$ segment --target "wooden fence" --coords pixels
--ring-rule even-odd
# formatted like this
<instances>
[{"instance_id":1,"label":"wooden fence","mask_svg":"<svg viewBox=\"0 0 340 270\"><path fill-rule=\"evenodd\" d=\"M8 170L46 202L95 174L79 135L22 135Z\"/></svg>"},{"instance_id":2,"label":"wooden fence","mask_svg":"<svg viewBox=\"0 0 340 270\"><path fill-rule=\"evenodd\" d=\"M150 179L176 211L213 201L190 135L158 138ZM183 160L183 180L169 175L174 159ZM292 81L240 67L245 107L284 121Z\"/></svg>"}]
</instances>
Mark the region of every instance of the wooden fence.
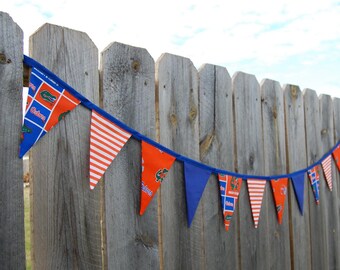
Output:
<instances>
[{"instance_id":1,"label":"wooden fence","mask_svg":"<svg viewBox=\"0 0 340 270\"><path fill-rule=\"evenodd\" d=\"M243 184L229 233L224 230L217 179L214 174L209 180L190 229L187 227L185 193L183 178L183 165L176 161L143 217L139 216L141 159L139 141L129 141L109 168L103 179L94 191L90 191L88 175L90 111L79 105L66 119L54 128L30 150L32 263L34 269L258 269L340 269L340 192L339 173L333 164L333 191L329 192L322 174L320 181L320 204L316 206L310 185L306 177L304 200L304 216L300 214L291 182L289 186L282 225L278 224L270 184L266 184L258 229L254 229L246 184ZM98 71L98 50L86 34L58 26L45 24L29 38L30 56L41 63L90 100L138 131L177 152L215 167L246 174L265 175L288 173L305 168L316 161L340 140L340 99L324 95L317 96L315 91L292 85L281 86L278 82L266 79L259 83L253 75L237 72L232 78L224 67L206 64L197 70L189 59L165 53L155 62L146 50L118 43L112 43L102 52ZM18 157L21 121L21 93L23 77L23 33L7 13L0 12L0 106L3 112L0 118L0 142L1 146L0 165L0 264L2 269L25 269L22 162Z\"/></svg>"}]
</instances>

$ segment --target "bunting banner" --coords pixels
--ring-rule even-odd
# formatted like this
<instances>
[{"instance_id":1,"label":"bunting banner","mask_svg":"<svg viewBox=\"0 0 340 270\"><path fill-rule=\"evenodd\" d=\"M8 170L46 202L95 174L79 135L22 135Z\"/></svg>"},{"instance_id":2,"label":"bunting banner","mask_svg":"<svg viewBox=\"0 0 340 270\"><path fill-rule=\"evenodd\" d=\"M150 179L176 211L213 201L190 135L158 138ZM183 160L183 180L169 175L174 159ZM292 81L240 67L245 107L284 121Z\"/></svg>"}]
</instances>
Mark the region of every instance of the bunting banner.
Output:
<instances>
[{"instance_id":1,"label":"bunting banner","mask_svg":"<svg viewBox=\"0 0 340 270\"><path fill-rule=\"evenodd\" d=\"M332 179L332 173L331 158L332 160L331 155L328 155L325 160L323 160L321 164L322 164L322 168L324 173L325 179L330 190L331 192L333 188Z\"/></svg>"},{"instance_id":2,"label":"bunting banner","mask_svg":"<svg viewBox=\"0 0 340 270\"><path fill-rule=\"evenodd\" d=\"M31 72L28 95L23 124L22 128L21 141L19 153L20 158L24 156L36 142L48 132L54 126L61 120L81 102L73 96L65 89L60 86L38 69L33 67Z\"/></svg>"},{"instance_id":3,"label":"bunting banner","mask_svg":"<svg viewBox=\"0 0 340 270\"><path fill-rule=\"evenodd\" d=\"M319 174L318 172L319 168L320 167L316 166L309 170L308 169L308 174L310 181L313 192L315 199L316 204L319 204Z\"/></svg>"},{"instance_id":4,"label":"bunting banner","mask_svg":"<svg viewBox=\"0 0 340 270\"><path fill-rule=\"evenodd\" d=\"M89 165L89 183L90 189L94 189L110 165L131 137L141 142L142 164L140 195L140 216L144 213L159 187L176 160L184 164L184 175L187 209L188 226L190 227L206 185L212 172L218 176L224 223L226 231L228 231L239 195L242 183L242 179L247 181L251 209L255 228L258 227L262 202L265 189L266 181L270 181L276 208L278 221L281 225L289 178L291 180L300 212L303 215L305 173L309 177L316 203L319 204L319 174L318 169L321 164L330 191L332 188L332 155L339 171L340 171L340 141L335 145L317 161L308 167L289 174L266 176L249 175L232 172L223 169L215 168L184 156L171 150L134 130L90 101L43 66L31 58L24 56L24 63L31 68L29 88L26 108L24 114L19 153L21 159L38 140L42 137L80 103L92 111L90 130Z\"/></svg>"},{"instance_id":5,"label":"bunting banner","mask_svg":"<svg viewBox=\"0 0 340 270\"><path fill-rule=\"evenodd\" d=\"M264 191L265 190L266 180L248 179L247 182L249 195L251 208L254 224L256 229L258 227L258 223L259 221L261 208Z\"/></svg>"},{"instance_id":6,"label":"bunting banner","mask_svg":"<svg viewBox=\"0 0 340 270\"><path fill-rule=\"evenodd\" d=\"M175 161L175 157L168 154L151 145L144 141L142 141L142 164L141 187L141 198L140 215L143 215L148 205L152 199Z\"/></svg>"},{"instance_id":7,"label":"bunting banner","mask_svg":"<svg viewBox=\"0 0 340 270\"><path fill-rule=\"evenodd\" d=\"M279 179L274 179L270 181L273 193L277 215L278 220L279 224L282 224L282 219L284 210L285 200L287 193L288 178L281 178Z\"/></svg>"},{"instance_id":8,"label":"bunting banner","mask_svg":"<svg viewBox=\"0 0 340 270\"><path fill-rule=\"evenodd\" d=\"M204 169L188 163L184 162L184 170L186 194L187 211L188 227L190 227L200 200L211 173L210 171Z\"/></svg>"},{"instance_id":9,"label":"bunting banner","mask_svg":"<svg viewBox=\"0 0 340 270\"><path fill-rule=\"evenodd\" d=\"M228 231L230 226L230 224L235 208L241 188L242 184L242 179L240 178L222 174L218 174L218 177L220 189L221 202L222 206L223 218L226 231Z\"/></svg>"},{"instance_id":10,"label":"bunting banner","mask_svg":"<svg viewBox=\"0 0 340 270\"><path fill-rule=\"evenodd\" d=\"M340 145L336 147L332 153L334 160L339 171L340 171Z\"/></svg>"},{"instance_id":11,"label":"bunting banner","mask_svg":"<svg viewBox=\"0 0 340 270\"><path fill-rule=\"evenodd\" d=\"M302 174L298 174L291 177L291 179L296 197L299 208L301 215L303 215L304 197L304 183L305 177L304 173L300 173Z\"/></svg>"},{"instance_id":12,"label":"bunting banner","mask_svg":"<svg viewBox=\"0 0 340 270\"><path fill-rule=\"evenodd\" d=\"M89 171L90 179L90 188L94 189L98 182L112 162L131 136L131 134L122 129L113 123L109 120L97 113L96 111L92 110L90 132L90 167Z\"/></svg>"}]
</instances>

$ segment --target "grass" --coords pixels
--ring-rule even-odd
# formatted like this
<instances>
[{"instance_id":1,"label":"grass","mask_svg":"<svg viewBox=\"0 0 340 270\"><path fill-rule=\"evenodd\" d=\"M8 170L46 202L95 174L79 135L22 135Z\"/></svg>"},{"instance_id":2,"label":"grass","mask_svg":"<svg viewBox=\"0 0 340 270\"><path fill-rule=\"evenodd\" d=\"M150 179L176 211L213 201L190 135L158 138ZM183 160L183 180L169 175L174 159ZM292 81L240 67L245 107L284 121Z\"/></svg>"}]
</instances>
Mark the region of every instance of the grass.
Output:
<instances>
[{"instance_id":1,"label":"grass","mask_svg":"<svg viewBox=\"0 0 340 270\"><path fill-rule=\"evenodd\" d=\"M31 231L30 216L30 188L28 187L24 187L24 213L25 233L25 241L26 261L26 268L27 270L31 270L31 239L30 235Z\"/></svg>"}]
</instances>

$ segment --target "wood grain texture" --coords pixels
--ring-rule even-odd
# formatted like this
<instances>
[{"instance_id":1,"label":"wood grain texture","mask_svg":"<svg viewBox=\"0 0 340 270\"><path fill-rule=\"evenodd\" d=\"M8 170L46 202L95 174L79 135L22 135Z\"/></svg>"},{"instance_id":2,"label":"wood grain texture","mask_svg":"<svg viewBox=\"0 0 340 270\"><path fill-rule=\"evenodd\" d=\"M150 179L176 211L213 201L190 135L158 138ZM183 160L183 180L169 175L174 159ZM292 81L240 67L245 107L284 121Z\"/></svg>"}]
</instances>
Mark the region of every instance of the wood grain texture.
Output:
<instances>
[{"instance_id":1,"label":"wood grain texture","mask_svg":"<svg viewBox=\"0 0 340 270\"><path fill-rule=\"evenodd\" d=\"M218 168L234 171L234 140L233 117L233 110L231 80L228 72L225 68L208 64L206 64L199 69L199 100L200 148L200 159L202 163ZM237 270L239 265L238 243L237 239L238 231L238 213L235 211L229 231L225 231L221 206L221 202L217 175L212 175L206 187L202 200L203 211L204 247L204 265L205 269L222 269L227 265Z\"/></svg>"},{"instance_id":2,"label":"wood grain texture","mask_svg":"<svg viewBox=\"0 0 340 270\"><path fill-rule=\"evenodd\" d=\"M310 189L309 196L310 228L311 236L310 240L311 242L311 256L312 264L315 269L328 269L326 240L328 228L326 226L324 195L326 191L326 184L322 175L322 171L319 171L320 179L319 184L320 200L320 204L316 205L314 196L309 179L308 179L306 188ZM321 139L321 123L318 97L315 91L310 89L305 89L303 92L305 121L306 139L307 161L307 165L311 165L321 158L322 154Z\"/></svg>"},{"instance_id":3,"label":"wood grain texture","mask_svg":"<svg viewBox=\"0 0 340 270\"><path fill-rule=\"evenodd\" d=\"M0 106L2 113L0 120L0 147L1 151L0 160L0 205L1 209L0 214L0 264L2 269L25 269L25 249L24 226L23 175L23 161L18 156L22 119L22 90L23 86L22 81L23 67L22 63L23 53L23 33L21 29L12 19L7 13L0 12L0 99Z\"/></svg>"},{"instance_id":4,"label":"wood grain texture","mask_svg":"<svg viewBox=\"0 0 340 270\"><path fill-rule=\"evenodd\" d=\"M88 174L90 111L80 105L61 122L57 125L35 145L31 151L32 193L32 212L33 222L32 226L33 262L34 269L101 269L102 262L100 188L93 191L89 190L89 179ZM80 32L49 24L45 24L35 33L30 38L30 55L94 103L99 103L98 49L85 33Z\"/></svg>"},{"instance_id":5,"label":"wood grain texture","mask_svg":"<svg viewBox=\"0 0 340 270\"><path fill-rule=\"evenodd\" d=\"M159 113L160 143L177 152L192 159L199 160L198 91L198 75L197 71L189 59L169 54L165 54L160 57L156 63L156 81L159 98ZM160 194L161 200L161 234L163 269L202 269L203 265L204 252L202 244L203 224L202 220L203 210L201 202L198 207L193 221L189 229L187 224L183 164L176 161L162 185Z\"/></svg>"},{"instance_id":6,"label":"wood grain texture","mask_svg":"<svg viewBox=\"0 0 340 270\"><path fill-rule=\"evenodd\" d=\"M326 231L325 246L324 245L326 260L327 269L340 269L340 259L338 255L340 252L340 217L338 213L338 203L339 199L338 189L339 183L336 176L338 175L334 162L332 162L333 191L331 193L327 186L321 196L321 205L324 210L324 219ZM333 116L334 108L332 100L329 95L320 95L319 100L320 107L321 131L321 142L322 154L328 152L334 145L334 118ZM324 181L324 176L322 172L320 181Z\"/></svg>"},{"instance_id":7,"label":"wood grain texture","mask_svg":"<svg viewBox=\"0 0 340 270\"><path fill-rule=\"evenodd\" d=\"M284 93L286 136L288 168L288 174L307 167L306 149L305 128L304 109L302 93L298 86L292 85L286 85L283 87ZM290 237L291 250L292 258L291 256L292 269L311 269L310 225L309 220L309 209L308 205L309 199L309 193L310 189L307 181L307 177L305 174L304 205L304 212L303 217L300 213L294 191L293 187L290 180L288 196L289 200Z\"/></svg>"},{"instance_id":8,"label":"wood grain texture","mask_svg":"<svg viewBox=\"0 0 340 270\"><path fill-rule=\"evenodd\" d=\"M109 168L105 175L105 206L106 210L107 246L108 269L159 269L159 264L157 205L157 196L154 197L143 216L139 216L140 201L141 153L140 142L131 139L124 147ZM146 136L155 139L155 67L153 59L145 49L134 47L119 43L113 43L103 51L101 68L103 91L103 109Z\"/></svg>"},{"instance_id":9,"label":"wood grain texture","mask_svg":"<svg viewBox=\"0 0 340 270\"><path fill-rule=\"evenodd\" d=\"M284 106L283 92L279 82L267 79L261 82L262 108L262 120L263 130L264 152L264 169L265 175L277 175L286 173L286 148L285 129ZM278 223L276 210L271 187L267 189L268 205L268 235L271 255L269 259L269 269L280 269L285 270L291 268L290 259L289 230L289 223L288 214L289 210L288 201L288 196L286 197L284 210L282 224Z\"/></svg>"},{"instance_id":10,"label":"wood grain texture","mask_svg":"<svg viewBox=\"0 0 340 270\"><path fill-rule=\"evenodd\" d=\"M263 138L262 132L261 101L261 96L260 87L254 75L238 72L233 77L233 85L235 120L235 131L236 145L237 167L238 172L243 174L264 175ZM248 193L247 182L244 180L241 190L239 200L240 234L239 232L240 243L241 269L269 269L269 259L268 224L268 198L271 194L269 184L267 182L262 204L258 228L255 230L251 211Z\"/></svg>"}]
</instances>

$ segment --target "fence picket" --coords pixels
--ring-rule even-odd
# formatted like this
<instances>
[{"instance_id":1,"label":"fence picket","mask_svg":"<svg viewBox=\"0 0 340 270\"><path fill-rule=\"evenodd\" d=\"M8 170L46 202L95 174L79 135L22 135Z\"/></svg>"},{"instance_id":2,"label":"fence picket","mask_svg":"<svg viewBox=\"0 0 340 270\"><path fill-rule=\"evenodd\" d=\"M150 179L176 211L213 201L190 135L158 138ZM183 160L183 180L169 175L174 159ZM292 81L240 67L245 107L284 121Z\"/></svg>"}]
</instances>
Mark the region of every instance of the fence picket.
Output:
<instances>
[{"instance_id":1,"label":"fence picket","mask_svg":"<svg viewBox=\"0 0 340 270\"><path fill-rule=\"evenodd\" d=\"M198 93L198 75L197 71L189 59L169 54L165 54L160 57L156 63L156 84L158 85L159 105L159 115L160 143L181 154L197 160L199 159ZM161 210L160 215L161 226L162 260L164 269L200 269L204 258L202 246L202 201L198 206L195 217L189 229L187 224L183 164L178 162L175 162L166 179L163 183L160 190Z\"/></svg>"},{"instance_id":2,"label":"fence picket","mask_svg":"<svg viewBox=\"0 0 340 270\"><path fill-rule=\"evenodd\" d=\"M284 106L283 92L279 82L266 79L261 83L262 99L262 115L263 127L265 175L277 175L286 173L286 148L285 129ZM289 224L288 213L289 213L288 196L286 196L282 221L282 225L278 223L277 215L272 193L272 188L270 187L266 196L268 197L268 223L269 221L268 232L269 242L271 255L269 264L271 269L281 269L285 270L290 268Z\"/></svg>"},{"instance_id":3,"label":"fence picket","mask_svg":"<svg viewBox=\"0 0 340 270\"><path fill-rule=\"evenodd\" d=\"M100 188L94 191L89 190L89 180L88 175L90 111L80 105L36 144L30 152L32 179L32 212L33 222L32 227L33 263L34 269L101 269L102 262ZM45 24L30 37L30 55L48 68L63 80L92 101L98 104L99 94L98 57L98 50L86 34L58 26Z\"/></svg>"},{"instance_id":4,"label":"fence picket","mask_svg":"<svg viewBox=\"0 0 340 270\"><path fill-rule=\"evenodd\" d=\"M159 269L159 263L157 207L157 196L154 197L143 216L139 216L140 200L141 157L140 148L140 141L130 140L120 152L105 174L105 197L106 219L107 263L108 269ZM103 90L103 109L148 137L155 139L155 101L154 74L155 70L154 61L145 49L134 47L119 43L112 43L102 54L102 65L101 69Z\"/></svg>"},{"instance_id":5,"label":"fence picket","mask_svg":"<svg viewBox=\"0 0 340 270\"><path fill-rule=\"evenodd\" d=\"M8 14L0 11L0 107L2 113L0 119L0 147L1 151L0 158L0 204L1 208L0 215L0 264L2 269L25 269L25 255L23 189L23 161L18 158L19 138L21 130L22 110L22 90L23 86L22 82L23 72L22 60L23 50L23 33L21 29L12 19Z\"/></svg>"},{"instance_id":6,"label":"fence picket","mask_svg":"<svg viewBox=\"0 0 340 270\"><path fill-rule=\"evenodd\" d=\"M228 72L225 68L208 64L205 64L199 71L199 75L200 79L199 83L200 117L200 161L213 167L226 169L230 171L234 171L234 137L232 96L231 79ZM234 269L238 269L239 265L238 243L237 239L238 217L237 211L235 211L228 233L225 231L221 206L218 178L214 174L209 180L202 198L204 235L205 265L205 269L221 269L228 265Z\"/></svg>"},{"instance_id":7,"label":"fence picket","mask_svg":"<svg viewBox=\"0 0 340 270\"><path fill-rule=\"evenodd\" d=\"M336 202L338 197L338 189L339 183L336 181L338 173L333 160L331 164L333 189L332 193L327 186L325 189L320 200L324 209L324 218L326 234L324 247L325 251L327 269L336 269L340 268L340 260L338 254L340 254L340 245L339 218L337 218L337 206ZM334 119L333 114L334 108L332 100L329 95L321 95L319 98L321 125L321 140L322 154L327 152L334 146ZM320 181L324 181L325 176L323 172L321 172L322 178Z\"/></svg>"},{"instance_id":8,"label":"fence picket","mask_svg":"<svg viewBox=\"0 0 340 270\"><path fill-rule=\"evenodd\" d=\"M233 77L234 108L235 112L235 129L237 164L237 171L240 173L256 175L264 175L262 124L261 109L261 98L260 87L254 75L238 72ZM268 228L268 196L271 196L269 183L266 183L261 209L259 223L259 227L255 229L250 206L249 201L247 182L243 181L239 200L240 224L239 234L240 242L241 269L268 269L269 257L269 246L267 230ZM261 249L257 249L256 246L261 246Z\"/></svg>"},{"instance_id":9,"label":"fence picket","mask_svg":"<svg viewBox=\"0 0 340 270\"><path fill-rule=\"evenodd\" d=\"M290 85L284 85L284 91L286 134L287 149L288 171L290 173L307 167L306 152L305 125L303 99L301 91L298 86ZM310 187L305 174L304 177L304 204L303 217L300 213L293 187L290 180L288 195L289 195L289 216L291 224L290 231L291 252L292 256L291 261L292 265L292 269L311 269L310 229L308 205Z\"/></svg>"}]
</instances>

